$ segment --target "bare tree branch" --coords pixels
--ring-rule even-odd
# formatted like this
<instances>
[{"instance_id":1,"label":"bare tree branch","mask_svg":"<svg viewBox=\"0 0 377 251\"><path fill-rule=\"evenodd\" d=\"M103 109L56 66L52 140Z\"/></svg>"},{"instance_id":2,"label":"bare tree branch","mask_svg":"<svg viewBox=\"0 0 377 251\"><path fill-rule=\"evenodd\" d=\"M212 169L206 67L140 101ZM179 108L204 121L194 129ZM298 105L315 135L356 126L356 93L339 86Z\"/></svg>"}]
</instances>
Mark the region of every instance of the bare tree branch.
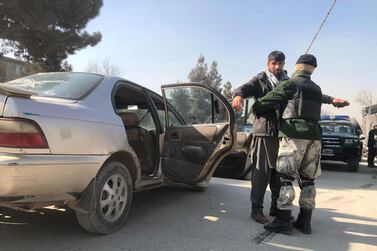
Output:
<instances>
[{"instance_id":1,"label":"bare tree branch","mask_svg":"<svg viewBox=\"0 0 377 251\"><path fill-rule=\"evenodd\" d=\"M355 97L355 101L359 103L364 106L370 106L377 103L377 97L373 95L373 92L371 91L365 90L361 90L358 94L356 98Z\"/></svg>"},{"instance_id":2,"label":"bare tree branch","mask_svg":"<svg viewBox=\"0 0 377 251\"><path fill-rule=\"evenodd\" d=\"M122 71L120 67L116 65L112 65L110 62L110 58L104 58L106 59L100 60L99 59L90 61L89 62L85 70L88 72L96 73L101 74L108 75L119 76L120 75Z\"/></svg>"}]
</instances>

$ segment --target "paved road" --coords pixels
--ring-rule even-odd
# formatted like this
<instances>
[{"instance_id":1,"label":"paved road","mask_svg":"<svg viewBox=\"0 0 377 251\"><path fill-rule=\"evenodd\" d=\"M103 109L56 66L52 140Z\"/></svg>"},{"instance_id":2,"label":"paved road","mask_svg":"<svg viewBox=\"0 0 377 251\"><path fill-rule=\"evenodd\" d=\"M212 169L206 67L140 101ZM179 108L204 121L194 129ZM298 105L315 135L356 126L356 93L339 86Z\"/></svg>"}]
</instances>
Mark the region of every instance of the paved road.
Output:
<instances>
[{"instance_id":1,"label":"paved road","mask_svg":"<svg viewBox=\"0 0 377 251\"><path fill-rule=\"evenodd\" d=\"M67 209L44 209L35 213L16 212L8 209L0 208L0 250L377 250L377 169L369 169L363 166L358 173L347 173L344 165L325 165L323 174L318 181L317 198L317 208L313 217L313 233L309 236L296 231L290 236L278 234L264 237L264 242L255 236L264 231L262 225L252 222L249 217L250 211L249 197L250 187L249 182L214 178L205 193L195 193L181 187L167 187L135 194L133 205L125 226L116 233L106 236L98 236L86 233L78 225L71 210ZM268 198L266 207L270 208Z\"/></svg>"}]
</instances>

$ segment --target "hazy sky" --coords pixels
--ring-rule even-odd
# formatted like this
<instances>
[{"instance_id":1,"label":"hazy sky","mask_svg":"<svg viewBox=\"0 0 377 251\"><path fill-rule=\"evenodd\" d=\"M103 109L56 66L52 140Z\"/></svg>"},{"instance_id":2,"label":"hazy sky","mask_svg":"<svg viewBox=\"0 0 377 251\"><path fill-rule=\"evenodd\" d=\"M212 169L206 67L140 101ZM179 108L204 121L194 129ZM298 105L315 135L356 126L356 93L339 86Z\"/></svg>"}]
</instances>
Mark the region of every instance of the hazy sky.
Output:
<instances>
[{"instance_id":1,"label":"hazy sky","mask_svg":"<svg viewBox=\"0 0 377 251\"><path fill-rule=\"evenodd\" d=\"M88 32L99 31L103 34L102 41L96 46L79 51L68 59L76 71L83 71L90 60L110 58L111 63L121 67L123 77L159 92L160 85L180 81L186 81L189 72L194 66L200 54L204 55L208 64L216 60L225 83L228 79L235 88L265 68L267 54L273 50L282 50L286 55L286 69L291 73L298 56L303 54L331 5L333 0L261 0L257 1L225 0L105 0L99 15L87 25ZM348 99L352 102L352 106L339 112L359 117L360 106L353 101L359 91L364 89L376 92L377 85L374 73L377 69L377 0L338 0L332 12L310 52L318 58L318 67L313 76L313 80L322 87L323 93Z\"/></svg>"}]
</instances>

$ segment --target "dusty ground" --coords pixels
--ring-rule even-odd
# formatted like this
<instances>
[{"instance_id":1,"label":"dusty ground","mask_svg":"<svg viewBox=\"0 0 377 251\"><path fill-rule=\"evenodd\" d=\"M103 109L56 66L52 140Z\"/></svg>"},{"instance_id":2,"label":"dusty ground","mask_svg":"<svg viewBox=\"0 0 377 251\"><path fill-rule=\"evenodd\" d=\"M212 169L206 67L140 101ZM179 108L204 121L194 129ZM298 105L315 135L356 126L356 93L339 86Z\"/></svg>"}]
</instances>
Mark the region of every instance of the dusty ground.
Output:
<instances>
[{"instance_id":1,"label":"dusty ground","mask_svg":"<svg viewBox=\"0 0 377 251\"><path fill-rule=\"evenodd\" d=\"M114 234L103 236L88 234L79 227L70 209L44 209L35 213L16 212L9 209L0 208L0 250L377 250L377 169L366 168L364 163L358 173L348 173L343 164L326 165L323 174L317 181L317 208L313 216L313 234L308 236L296 231L290 237L279 234L255 238L264 231L263 226L249 220L250 204L249 200L250 184L246 181L214 178L205 193L196 193L180 187L168 187L135 194L133 205L125 226ZM269 209L269 192L266 196L266 208Z\"/></svg>"}]
</instances>

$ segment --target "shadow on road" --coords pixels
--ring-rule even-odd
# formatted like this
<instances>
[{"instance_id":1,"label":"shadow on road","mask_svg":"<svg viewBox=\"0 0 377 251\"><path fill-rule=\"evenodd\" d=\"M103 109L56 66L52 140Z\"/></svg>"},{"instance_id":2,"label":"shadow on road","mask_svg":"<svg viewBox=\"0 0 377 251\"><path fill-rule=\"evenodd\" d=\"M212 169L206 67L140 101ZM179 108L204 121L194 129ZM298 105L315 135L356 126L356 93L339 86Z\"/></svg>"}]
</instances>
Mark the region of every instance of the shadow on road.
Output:
<instances>
[{"instance_id":1,"label":"shadow on road","mask_svg":"<svg viewBox=\"0 0 377 251\"><path fill-rule=\"evenodd\" d=\"M125 226L115 233L105 236L100 236L89 234L82 230L77 223L72 210L65 208L44 209L34 213L21 212L0 207L0 241L4 250L39 250L56 249L65 250L69 249L124 250L248 250L257 248L259 250L348 250L351 243L360 243L364 245L377 245L377 218L368 216L347 214L327 208L317 208L313 217L313 234L309 236L296 231L292 236L276 235L267 243L256 244L251 236L263 231L263 226L254 222L250 221L249 182L223 179L214 179L205 193L196 193L182 187L167 187L135 194L133 204ZM266 208L269 208L270 194L266 193ZM294 212L297 216L297 207Z\"/></svg>"}]
</instances>

